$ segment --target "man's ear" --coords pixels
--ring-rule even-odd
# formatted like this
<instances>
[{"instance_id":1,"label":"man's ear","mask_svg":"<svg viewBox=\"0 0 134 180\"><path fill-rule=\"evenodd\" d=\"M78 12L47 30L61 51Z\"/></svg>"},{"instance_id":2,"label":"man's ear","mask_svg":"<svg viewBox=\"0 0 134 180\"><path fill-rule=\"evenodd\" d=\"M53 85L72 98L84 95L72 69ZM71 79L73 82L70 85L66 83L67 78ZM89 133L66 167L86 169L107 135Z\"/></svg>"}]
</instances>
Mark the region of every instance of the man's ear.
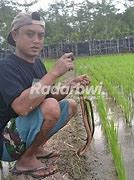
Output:
<instances>
[{"instance_id":1,"label":"man's ear","mask_svg":"<svg viewBox=\"0 0 134 180\"><path fill-rule=\"evenodd\" d=\"M12 31L11 33L14 40L15 42L17 39L18 32L16 31Z\"/></svg>"}]
</instances>

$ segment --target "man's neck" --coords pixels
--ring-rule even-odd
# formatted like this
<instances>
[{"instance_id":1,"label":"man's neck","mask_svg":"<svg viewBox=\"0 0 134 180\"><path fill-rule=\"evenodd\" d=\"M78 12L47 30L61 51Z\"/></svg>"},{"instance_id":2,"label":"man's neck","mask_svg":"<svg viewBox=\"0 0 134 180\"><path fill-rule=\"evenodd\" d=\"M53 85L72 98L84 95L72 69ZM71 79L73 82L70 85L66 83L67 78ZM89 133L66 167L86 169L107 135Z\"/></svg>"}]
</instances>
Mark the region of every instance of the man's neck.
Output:
<instances>
[{"instance_id":1,"label":"man's neck","mask_svg":"<svg viewBox=\"0 0 134 180\"><path fill-rule=\"evenodd\" d=\"M25 61L31 63L35 63L35 58L37 57L28 57L21 53L20 51L16 50L15 53L15 55L21 58Z\"/></svg>"}]
</instances>

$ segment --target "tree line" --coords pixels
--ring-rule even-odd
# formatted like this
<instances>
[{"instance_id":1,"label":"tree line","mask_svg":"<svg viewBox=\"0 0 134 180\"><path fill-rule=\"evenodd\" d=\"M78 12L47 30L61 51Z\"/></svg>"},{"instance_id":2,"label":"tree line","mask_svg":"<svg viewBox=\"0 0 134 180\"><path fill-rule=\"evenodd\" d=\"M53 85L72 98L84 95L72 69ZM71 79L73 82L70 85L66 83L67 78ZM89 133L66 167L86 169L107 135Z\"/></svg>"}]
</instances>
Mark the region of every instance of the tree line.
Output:
<instances>
[{"instance_id":1,"label":"tree line","mask_svg":"<svg viewBox=\"0 0 134 180\"><path fill-rule=\"evenodd\" d=\"M45 10L42 8L38 10L42 17L46 23L45 38L45 44L48 45L62 42L77 42L93 40L95 39L100 40L116 39L126 37L132 37L134 34L134 0L125 0L124 5L124 10L122 13L117 7L117 5L113 4L113 0L103 0L94 2L90 2L90 0L85 0L81 3L77 3L73 1L69 0L58 0L60 1L55 1L49 5L47 9ZM14 0L0 0L0 48L7 47L6 41L6 37L10 29L10 24L16 14L20 11L20 7L26 11L31 7L34 3L36 6L37 0L31 0L29 3L25 0L23 4L19 3Z\"/></svg>"}]
</instances>

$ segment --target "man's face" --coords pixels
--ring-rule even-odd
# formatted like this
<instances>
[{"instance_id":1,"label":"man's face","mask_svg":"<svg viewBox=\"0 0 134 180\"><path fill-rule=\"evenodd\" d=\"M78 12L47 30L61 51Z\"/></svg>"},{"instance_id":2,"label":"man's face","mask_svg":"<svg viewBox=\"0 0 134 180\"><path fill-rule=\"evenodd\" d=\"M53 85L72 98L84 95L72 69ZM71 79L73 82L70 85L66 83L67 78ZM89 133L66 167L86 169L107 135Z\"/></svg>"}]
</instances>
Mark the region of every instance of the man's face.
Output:
<instances>
[{"instance_id":1,"label":"man's face","mask_svg":"<svg viewBox=\"0 0 134 180\"><path fill-rule=\"evenodd\" d=\"M42 26L33 24L31 25L27 25L20 28L15 32L13 33L13 37L16 43L16 48L23 54L27 57L32 57L30 58L34 57L33 58L37 56L38 54L39 56L39 54L42 49L44 41L44 28Z\"/></svg>"}]
</instances>

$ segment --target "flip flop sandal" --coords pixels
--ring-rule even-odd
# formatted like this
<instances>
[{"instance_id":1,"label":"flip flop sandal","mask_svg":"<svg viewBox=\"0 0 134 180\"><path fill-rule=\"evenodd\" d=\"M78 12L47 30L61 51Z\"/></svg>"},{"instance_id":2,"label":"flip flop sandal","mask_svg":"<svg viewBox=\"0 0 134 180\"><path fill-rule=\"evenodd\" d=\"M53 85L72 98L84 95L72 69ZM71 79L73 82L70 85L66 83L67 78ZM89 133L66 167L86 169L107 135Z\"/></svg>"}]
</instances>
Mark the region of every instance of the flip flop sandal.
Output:
<instances>
[{"instance_id":1,"label":"flip flop sandal","mask_svg":"<svg viewBox=\"0 0 134 180\"><path fill-rule=\"evenodd\" d=\"M42 166L43 167L36 168L31 170L21 171L16 169L16 167L13 168L10 172L15 175L23 175L21 174L25 175L28 175L34 178L38 179L42 179L48 176L52 175L58 171L58 170L57 166L52 166L47 168ZM35 174L37 172L41 171L44 170L44 174L43 175Z\"/></svg>"},{"instance_id":2,"label":"flip flop sandal","mask_svg":"<svg viewBox=\"0 0 134 180\"><path fill-rule=\"evenodd\" d=\"M39 156L35 156L39 159L42 158L49 159L47 158L59 157L60 155L59 151L55 152L57 151L53 151L45 155Z\"/></svg>"}]
</instances>

